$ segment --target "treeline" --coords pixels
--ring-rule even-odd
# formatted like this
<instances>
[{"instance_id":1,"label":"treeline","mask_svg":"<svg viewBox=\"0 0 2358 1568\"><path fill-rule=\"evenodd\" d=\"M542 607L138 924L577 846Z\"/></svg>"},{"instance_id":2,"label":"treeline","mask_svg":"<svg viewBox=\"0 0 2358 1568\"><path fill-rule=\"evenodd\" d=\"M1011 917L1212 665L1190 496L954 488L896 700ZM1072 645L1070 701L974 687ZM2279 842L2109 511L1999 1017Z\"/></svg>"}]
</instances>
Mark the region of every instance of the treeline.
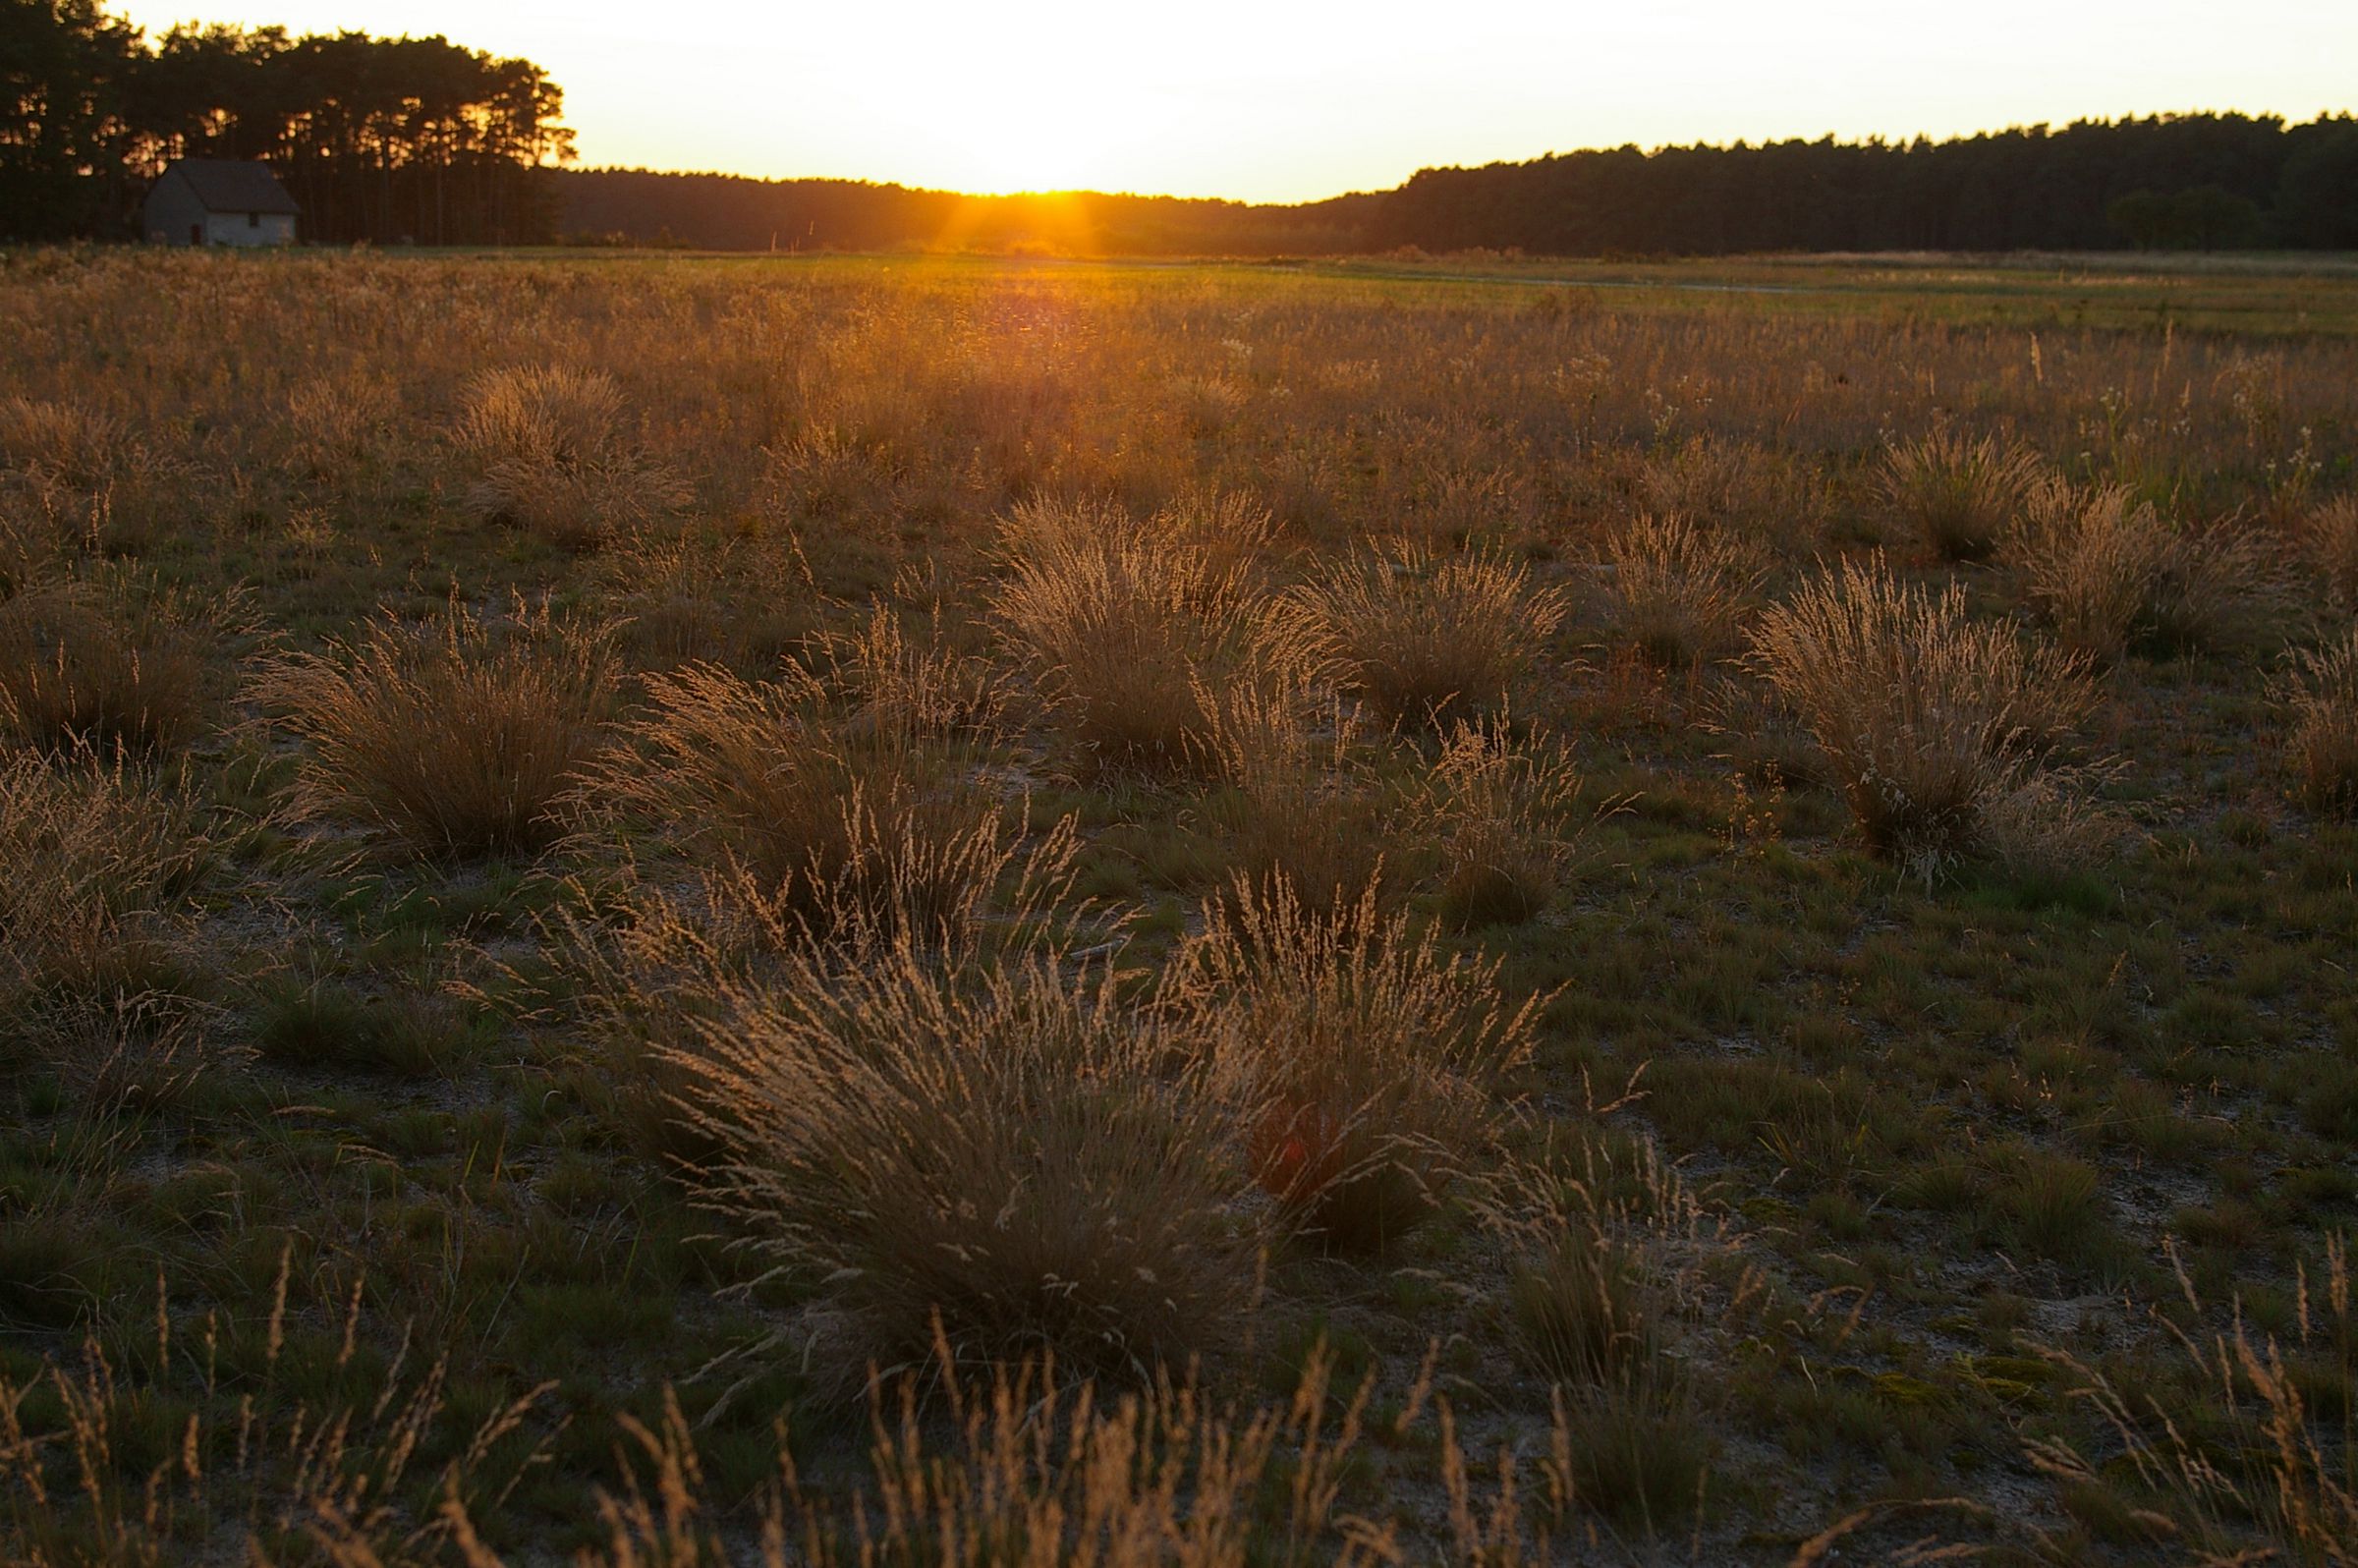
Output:
<instances>
[{"instance_id":1,"label":"treeline","mask_svg":"<svg viewBox=\"0 0 2358 1568\"><path fill-rule=\"evenodd\" d=\"M1573 255L1919 250L1984 251L2276 247L2358 250L2358 122L2346 114L2294 126L2274 117L2194 114L2011 130L1938 142L1821 141L1580 151L1478 168L1424 169L1396 191L1286 206L1137 196L980 196L857 182L554 168L572 156L560 91L539 67L429 38L377 39L358 32L291 37L283 28L183 26L152 41L91 0L0 0L0 241L134 237L144 186L177 156L267 160L300 203L308 241L449 244L608 243L730 250L868 250L909 247L1147 255L1492 251Z\"/></svg>"},{"instance_id":2,"label":"treeline","mask_svg":"<svg viewBox=\"0 0 2358 1568\"><path fill-rule=\"evenodd\" d=\"M26 240L133 237L145 185L171 161L184 156L267 160L302 207L301 233L311 241L452 244L534 243L556 239L561 217L546 164L570 156L572 133L561 126L562 92L536 64L462 48L440 37L382 39L357 32L292 37L280 28L179 27L155 40L87 0L0 0L8 46L0 54L0 238Z\"/></svg>"},{"instance_id":3,"label":"treeline","mask_svg":"<svg viewBox=\"0 0 2358 1568\"><path fill-rule=\"evenodd\" d=\"M1381 196L1357 195L1290 207L1220 200L1098 194L986 196L842 180L764 181L717 174L670 174L637 170L565 171L559 177L565 234L576 243L652 244L722 250L872 250L908 247L1093 254L1333 254L1359 250Z\"/></svg>"},{"instance_id":4,"label":"treeline","mask_svg":"<svg viewBox=\"0 0 2358 1568\"><path fill-rule=\"evenodd\" d=\"M981 197L840 181L780 181L609 170L563 173L563 228L570 239L731 250L870 249L909 246L1142 254L1326 254L1415 249L1437 252L1483 250L1575 255L1852 251L2358 248L2358 123L2346 115L2290 127L2279 118L2195 114L2012 130L1939 142L1804 142L1579 151L1521 163L1421 171L1399 190L1290 207L1112 196Z\"/></svg>"},{"instance_id":5,"label":"treeline","mask_svg":"<svg viewBox=\"0 0 2358 1568\"><path fill-rule=\"evenodd\" d=\"M1512 164L1426 170L1386 196L1366 238L1370 248L1490 249L1556 254L1931 250L2100 250L2126 246L2220 249L2254 246L2358 248L2358 122L2345 115L2289 127L2280 118L2193 114L2012 130L1938 142L1805 142L1580 151Z\"/></svg>"}]
</instances>

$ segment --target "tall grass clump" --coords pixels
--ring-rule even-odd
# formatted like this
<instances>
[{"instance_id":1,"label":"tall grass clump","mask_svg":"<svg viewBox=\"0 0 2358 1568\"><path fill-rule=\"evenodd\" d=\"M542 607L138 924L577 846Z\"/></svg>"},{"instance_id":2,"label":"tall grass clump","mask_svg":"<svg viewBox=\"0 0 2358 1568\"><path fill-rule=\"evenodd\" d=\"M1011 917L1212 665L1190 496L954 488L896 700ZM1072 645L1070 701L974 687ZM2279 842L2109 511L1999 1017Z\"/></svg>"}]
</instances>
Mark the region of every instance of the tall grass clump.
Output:
<instances>
[{"instance_id":1,"label":"tall grass clump","mask_svg":"<svg viewBox=\"0 0 2358 1568\"><path fill-rule=\"evenodd\" d=\"M2106 661L2133 651L2179 651L2219 648L2251 630L2252 615L2273 597L2274 578L2254 538L2225 525L2197 530L2168 520L2119 485L2083 492L2059 482L2040 487L2005 543L2005 557L2018 575L2025 594L2067 647Z\"/></svg>"},{"instance_id":2,"label":"tall grass clump","mask_svg":"<svg viewBox=\"0 0 2358 1568\"><path fill-rule=\"evenodd\" d=\"M1216 686L1247 657L1255 641L1257 617L1236 566L1198 542L1157 537L1106 506L1032 501L1014 509L1000 527L1005 573L993 600L994 621L1033 670L1055 717L1089 768L1166 774L1204 766L1209 719L1197 694L1204 685Z\"/></svg>"},{"instance_id":3,"label":"tall grass clump","mask_svg":"<svg viewBox=\"0 0 2358 1568\"><path fill-rule=\"evenodd\" d=\"M1248 1124L1253 1171L1302 1233L1329 1250L1370 1251L1394 1243L1426 1220L1470 1162L1480 1158L1511 1112L1503 1084L1531 1050L1540 1002L1511 1006L1500 997L1497 962L1442 957L1431 941L1379 908L1375 888L1330 913L1311 909L1282 883L1264 891L1241 881L1207 910L1204 931L1184 944L1166 975L1167 999L1205 1032L1223 1067L1223 1083Z\"/></svg>"},{"instance_id":4,"label":"tall grass clump","mask_svg":"<svg viewBox=\"0 0 2358 1568\"><path fill-rule=\"evenodd\" d=\"M1760 549L1728 533L1699 528L1678 513L1640 517L1615 535L1608 548L1619 628L1651 662L1666 668L1683 667L1740 646L1742 626L1757 607L1767 569Z\"/></svg>"},{"instance_id":5,"label":"tall grass clump","mask_svg":"<svg viewBox=\"0 0 2358 1568\"><path fill-rule=\"evenodd\" d=\"M209 600L157 583L137 570L105 570L87 577L39 579L0 602L0 728L21 742L57 753L86 747L153 754L173 751L198 737L211 722L221 695L218 658L242 623L242 597Z\"/></svg>"},{"instance_id":6,"label":"tall grass clump","mask_svg":"<svg viewBox=\"0 0 2358 1568\"><path fill-rule=\"evenodd\" d=\"M19 752L0 763L0 1002L10 1021L0 1032L0 1057L25 1051L96 1099L155 1101L183 1088L222 1054L204 1031L203 1007L188 992L193 944L187 899L214 854L193 811L173 790L85 756L56 761Z\"/></svg>"},{"instance_id":7,"label":"tall grass clump","mask_svg":"<svg viewBox=\"0 0 2358 1568\"><path fill-rule=\"evenodd\" d=\"M84 542L128 554L150 542L160 526L187 518L195 488L186 465L167 456L114 416L73 401L37 401L20 396L0 400L0 496L16 499L70 522L74 533Z\"/></svg>"},{"instance_id":8,"label":"tall grass clump","mask_svg":"<svg viewBox=\"0 0 2358 1568\"><path fill-rule=\"evenodd\" d=\"M2358 628L2354 628L2319 648L2296 650L2287 671L2274 682L2274 695L2286 719L2285 752L2302 799L2314 812L2358 815Z\"/></svg>"},{"instance_id":9,"label":"tall grass clump","mask_svg":"<svg viewBox=\"0 0 2358 1568\"><path fill-rule=\"evenodd\" d=\"M1758 1286L1748 1277L1711 1304L1704 1264L1729 1252L1724 1235L1650 1141L1619 1147L1590 1138L1570 1169L1550 1151L1539 1165L1510 1164L1495 1183L1480 1213L1507 1259L1505 1304L1511 1351L1526 1368L1551 1384L1557 1408L1559 1457L1584 1503L1624 1525L1651 1530L1691 1514L1701 1500L1713 1449L1693 1366L1697 1342L1725 1327L1750 1305Z\"/></svg>"},{"instance_id":10,"label":"tall grass clump","mask_svg":"<svg viewBox=\"0 0 2358 1568\"><path fill-rule=\"evenodd\" d=\"M1878 469L1875 482L1881 500L1904 535L1917 540L1941 559L1965 562L1985 560L1997 550L2041 476L2042 465L2034 452L1988 436L1972 439L1946 428L1889 447Z\"/></svg>"},{"instance_id":11,"label":"tall grass clump","mask_svg":"<svg viewBox=\"0 0 2358 1568\"><path fill-rule=\"evenodd\" d=\"M1053 946L949 974L905 937L840 970L811 950L789 959L775 979L725 993L694 1048L674 1053L688 1125L718 1151L694 1174L702 1202L724 1215L753 1254L816 1291L836 1335L821 1363L848 1372L916 1367L940 1343L954 1367L1051 1356L1068 1373L1144 1377L1218 1348L1249 1305L1257 1237L1229 1120L1201 1053L1187 1052L1156 1018L1123 1000L1115 968L1100 961L1074 966Z\"/></svg>"},{"instance_id":12,"label":"tall grass clump","mask_svg":"<svg viewBox=\"0 0 2358 1568\"><path fill-rule=\"evenodd\" d=\"M2334 603L2347 612L2358 614L2358 495L2343 495L2319 505L2309 516L2302 529L2302 540L2314 568Z\"/></svg>"},{"instance_id":13,"label":"tall grass clump","mask_svg":"<svg viewBox=\"0 0 2358 1568\"><path fill-rule=\"evenodd\" d=\"M1581 784L1569 752L1542 732L1518 738L1503 718L1452 725L1419 792L1419 816L1432 824L1441 859L1439 890L1443 915L1459 926L1526 923L1542 913L1569 871L1577 831L1567 826Z\"/></svg>"},{"instance_id":14,"label":"tall grass clump","mask_svg":"<svg viewBox=\"0 0 2358 1568\"><path fill-rule=\"evenodd\" d=\"M766 900L805 919L862 907L875 914L907 907L929 926L949 911L972 884L972 854L995 852L997 803L975 779L1003 730L1005 691L989 667L939 645L912 644L892 614L879 608L860 636L819 644L817 669L788 664L773 681L751 681L716 666L699 664L646 678L647 705L625 729L635 747L606 756L583 790L585 805L652 822L682 852L742 877Z\"/></svg>"},{"instance_id":15,"label":"tall grass clump","mask_svg":"<svg viewBox=\"0 0 2358 1568\"><path fill-rule=\"evenodd\" d=\"M519 604L508 618L486 619L454 600L445 612L418 625L380 617L357 640L333 644L325 654L290 654L272 663L258 687L262 700L305 744L292 804L300 817L354 817L425 853L462 855L534 851L560 836L566 797L604 746L618 687L607 635Z\"/></svg>"},{"instance_id":16,"label":"tall grass clump","mask_svg":"<svg viewBox=\"0 0 2358 1568\"><path fill-rule=\"evenodd\" d=\"M1821 532L1826 508L1823 486L1806 464L1787 452L1774 451L1753 441L1696 436L1648 458L1638 476L1640 499L1656 515L1676 514L1731 536L1757 540L1783 551L1803 547Z\"/></svg>"},{"instance_id":17,"label":"tall grass clump","mask_svg":"<svg viewBox=\"0 0 2358 1568\"><path fill-rule=\"evenodd\" d=\"M1416 542L1400 542L1331 565L1287 596L1304 641L1330 661L1344 680L1389 721L1414 727L1437 725L1444 717L1473 717L1496 711L1507 701L1513 685L1560 627L1568 608L1559 588L1532 587L1528 568L1494 553L1476 551L1438 555Z\"/></svg>"},{"instance_id":18,"label":"tall grass clump","mask_svg":"<svg viewBox=\"0 0 2358 1568\"><path fill-rule=\"evenodd\" d=\"M1280 884L1292 888L1306 906L1324 914L1351 905L1373 886L1388 899L1399 887L1384 877L1385 812L1367 760L1364 728L1349 705L1295 673L1266 672L1233 681L1224 692L1198 691L1198 700L1209 717L1208 746L1227 793L1214 798L1208 809L1241 875L1265 894Z\"/></svg>"},{"instance_id":19,"label":"tall grass clump","mask_svg":"<svg viewBox=\"0 0 2358 1568\"><path fill-rule=\"evenodd\" d=\"M558 366L520 366L483 371L469 384L454 439L476 470L465 495L468 508L484 522L519 528L568 549L590 550L684 503L688 489L668 468L652 460L624 434L622 391L608 374Z\"/></svg>"},{"instance_id":20,"label":"tall grass clump","mask_svg":"<svg viewBox=\"0 0 2358 1568\"><path fill-rule=\"evenodd\" d=\"M2093 686L2078 657L2022 641L2011 628L1971 618L1958 585L1937 593L1896 582L1882 565L1848 561L1804 585L1791 599L1768 609L1753 637L1754 662L1761 675L1811 735L1871 847L1929 881L1966 860L2029 849L2006 836L2079 818L2053 790L2074 780L2055 754L2096 701ZM2051 810L2022 810L2045 800Z\"/></svg>"}]
</instances>

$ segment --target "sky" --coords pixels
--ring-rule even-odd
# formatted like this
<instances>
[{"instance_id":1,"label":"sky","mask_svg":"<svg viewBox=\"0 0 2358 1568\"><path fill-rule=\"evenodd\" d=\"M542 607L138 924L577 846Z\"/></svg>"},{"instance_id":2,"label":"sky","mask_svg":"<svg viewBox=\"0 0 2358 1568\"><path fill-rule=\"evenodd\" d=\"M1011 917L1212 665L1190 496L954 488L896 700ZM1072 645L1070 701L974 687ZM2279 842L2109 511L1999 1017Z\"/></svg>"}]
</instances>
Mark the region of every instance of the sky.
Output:
<instances>
[{"instance_id":1,"label":"sky","mask_svg":"<svg viewBox=\"0 0 2358 1568\"><path fill-rule=\"evenodd\" d=\"M186 19L427 36L538 62L562 87L582 164L862 179L979 192L1082 188L1286 202L1396 186L1420 167L1523 159L1585 146L1961 134L2015 125L2194 109L2279 113L2296 120L2358 107L2358 0L1999 0L1934 7L1915 0L1696 0L1601 5L1583 0L136 0L117 8L154 32Z\"/></svg>"}]
</instances>

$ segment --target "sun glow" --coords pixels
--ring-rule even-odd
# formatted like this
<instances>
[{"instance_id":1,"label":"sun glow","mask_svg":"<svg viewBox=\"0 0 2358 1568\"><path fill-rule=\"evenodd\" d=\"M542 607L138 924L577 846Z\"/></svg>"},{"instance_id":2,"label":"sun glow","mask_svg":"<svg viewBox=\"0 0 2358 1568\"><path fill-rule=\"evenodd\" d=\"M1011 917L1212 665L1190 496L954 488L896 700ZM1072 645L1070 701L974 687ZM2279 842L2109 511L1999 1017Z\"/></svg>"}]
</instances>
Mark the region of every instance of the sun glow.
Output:
<instances>
[{"instance_id":1,"label":"sun glow","mask_svg":"<svg viewBox=\"0 0 2358 1568\"><path fill-rule=\"evenodd\" d=\"M2280 112L2295 118L2351 106L2346 61L2358 57L2358 9L2341 0L2254 0L2228 11L2203 0L1982 0L1967 28L1947 13L1848 0L1770 8L1712 0L1644 7L1467 0L1437 28L1428 6L1388 0L1342 7L1303 0L1200 0L1183 7L1023 0L987 7L934 0L814 8L723 0L671 8L599 0L118 0L130 18L157 31L188 16L309 31L430 34L539 63L562 87L583 164L868 180L989 193L1081 188L1291 201L1396 185L1419 167L1523 158L1580 146L1967 133L2012 125L2198 108Z\"/></svg>"}]
</instances>

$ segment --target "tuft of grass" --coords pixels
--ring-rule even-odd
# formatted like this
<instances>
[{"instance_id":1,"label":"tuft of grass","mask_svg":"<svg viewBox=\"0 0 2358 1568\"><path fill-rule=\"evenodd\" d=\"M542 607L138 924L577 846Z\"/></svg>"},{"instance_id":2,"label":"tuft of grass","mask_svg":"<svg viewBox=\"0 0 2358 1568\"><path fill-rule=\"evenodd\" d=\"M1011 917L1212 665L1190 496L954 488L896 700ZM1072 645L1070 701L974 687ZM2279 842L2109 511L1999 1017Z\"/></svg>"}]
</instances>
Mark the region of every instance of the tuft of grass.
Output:
<instances>
[{"instance_id":1,"label":"tuft of grass","mask_svg":"<svg viewBox=\"0 0 2358 1568\"><path fill-rule=\"evenodd\" d=\"M2034 452L1988 436L1972 439L1945 427L1913 441L1897 443L1886 451L1875 476L1878 492L1898 528L1942 560L1967 562L1985 560L1998 549L2041 477L2042 466Z\"/></svg>"},{"instance_id":2,"label":"tuft of grass","mask_svg":"<svg viewBox=\"0 0 2358 1568\"><path fill-rule=\"evenodd\" d=\"M476 465L477 476L466 492L467 506L484 522L521 529L567 549L591 550L683 504L688 489L676 476L639 451L622 433L623 399L618 385L602 371L582 371L560 366L519 366L483 371L469 384L455 441Z\"/></svg>"},{"instance_id":3,"label":"tuft of grass","mask_svg":"<svg viewBox=\"0 0 2358 1568\"><path fill-rule=\"evenodd\" d=\"M1353 710L1330 695L1323 698L1298 674L1237 679L1221 694L1200 689L1197 699L1210 718L1208 744L1229 793L1210 807L1240 873L1263 894L1279 884L1292 888L1309 908L1324 913L1349 905L1371 886L1389 893L1384 876L1384 824L1376 795L1359 755L1364 738Z\"/></svg>"},{"instance_id":4,"label":"tuft of grass","mask_svg":"<svg viewBox=\"0 0 2358 1568\"><path fill-rule=\"evenodd\" d=\"M1666 668L1683 667L1741 645L1742 627L1757 607L1767 570L1760 551L1731 534L1698 528L1679 513L1638 517L1615 536L1608 547L1619 628L1651 662Z\"/></svg>"},{"instance_id":5,"label":"tuft of grass","mask_svg":"<svg viewBox=\"0 0 2358 1568\"><path fill-rule=\"evenodd\" d=\"M2285 720L2285 753L2302 801L2319 813L2358 814L2358 627L2321 647L2295 650L2287 670L2274 682L2274 693Z\"/></svg>"},{"instance_id":6,"label":"tuft of grass","mask_svg":"<svg viewBox=\"0 0 2358 1568\"><path fill-rule=\"evenodd\" d=\"M2358 1478L2352 1475L2350 1390L2358 1384L2358 1335L2344 1237L2329 1231L2321 1253L2300 1260L2284 1340L2257 1328L2238 1298L2226 1328L2204 1316L2204 1301L2172 1249L2183 1311L2155 1310L2176 1350L2130 1388L2065 1351L2041 1347L2041 1356L2069 1382L2068 1395L2097 1413L2113 1456L2093 1464L2065 1434L2028 1438L2025 1455L2083 1519L2119 1522L2132 1540L2168 1540L2202 1561L2346 1562L2358 1534Z\"/></svg>"},{"instance_id":7,"label":"tuft of grass","mask_svg":"<svg viewBox=\"0 0 2358 1568\"><path fill-rule=\"evenodd\" d=\"M1648 458L1639 476L1640 498L1657 515L1677 514L1731 536L1771 540L1779 550L1802 547L1823 529L1825 497L1814 476L1789 453L1776 452L1754 441L1696 436Z\"/></svg>"},{"instance_id":8,"label":"tuft of grass","mask_svg":"<svg viewBox=\"0 0 2358 1568\"><path fill-rule=\"evenodd\" d=\"M1097 770L1170 774L1204 766L1210 723L1198 691L1223 682L1254 648L1259 620L1232 551L1144 531L1112 505L1034 501L1017 506L1001 523L999 545L1006 571L993 601L994 621L1031 668L1085 766Z\"/></svg>"},{"instance_id":9,"label":"tuft of grass","mask_svg":"<svg viewBox=\"0 0 2358 1568\"><path fill-rule=\"evenodd\" d=\"M1372 886L1354 903L1325 914L1308 907L1282 882L1265 891L1241 881L1207 911L1205 930L1182 945L1166 972L1166 1002L1197 1022L1222 1065L1224 1086L1247 1122L1254 1173L1305 1235L1331 1251L1367 1251L1386 1247L1425 1222L1462 1171L1488 1148L1511 1111L1501 1087L1531 1051L1540 1002L1510 1008L1498 994L1498 962L1442 956L1399 918L1382 914Z\"/></svg>"},{"instance_id":10,"label":"tuft of grass","mask_svg":"<svg viewBox=\"0 0 2358 1568\"><path fill-rule=\"evenodd\" d=\"M2167 520L2120 485L2082 492L2058 480L2036 488L2025 514L2008 535L2004 551L2028 597L2066 647L2105 661L2136 650L2173 651L2221 648L2252 630L2255 613L2274 598L2276 587L2258 539L2225 524L2196 530Z\"/></svg>"},{"instance_id":11,"label":"tuft of grass","mask_svg":"<svg viewBox=\"0 0 2358 1568\"><path fill-rule=\"evenodd\" d=\"M1226 1113L1202 1053L1180 1050L1164 1023L1122 998L1114 967L1095 963L1072 972L1054 949L948 975L904 938L836 973L806 953L786 960L776 980L721 992L695 1047L669 1057L686 1079L682 1114L718 1152L694 1174L702 1202L726 1216L755 1254L817 1290L838 1334L834 1364L843 1369L912 1367L936 1347L952 1368L1049 1356L1068 1373L1140 1377L1181 1367L1229 1337L1249 1303L1256 1238Z\"/></svg>"},{"instance_id":12,"label":"tuft of grass","mask_svg":"<svg viewBox=\"0 0 2358 1568\"><path fill-rule=\"evenodd\" d=\"M938 645L912 644L891 614L878 608L863 633L819 647L825 677L789 665L775 681L754 682L712 665L695 665L647 679L648 707L626 728L638 747L606 756L582 788L585 804L649 820L676 846L744 879L767 901L800 917L905 908L929 926L948 915L975 883L974 854L992 855L998 847L997 805L974 778L1002 729L1006 693L991 670Z\"/></svg>"},{"instance_id":13,"label":"tuft of grass","mask_svg":"<svg viewBox=\"0 0 2358 1568\"><path fill-rule=\"evenodd\" d=\"M189 992L187 901L214 854L190 806L165 789L88 758L54 761L20 753L0 762L0 1004L13 1016L0 1043L31 1053L94 1100L154 1102L177 1092L226 1054L205 1029L204 1008Z\"/></svg>"},{"instance_id":14,"label":"tuft of grass","mask_svg":"<svg viewBox=\"0 0 2358 1568\"><path fill-rule=\"evenodd\" d=\"M274 660L259 682L259 696L307 745L298 768L293 805L298 817L356 816L423 853L465 855L537 850L560 836L563 804L603 747L617 687L607 635L519 604L503 621L485 620L455 600L444 613L419 626L380 617L357 641L335 643L324 655L297 654Z\"/></svg>"},{"instance_id":15,"label":"tuft of grass","mask_svg":"<svg viewBox=\"0 0 2358 1568\"><path fill-rule=\"evenodd\" d=\"M1529 922L1544 910L1569 871L1575 845L1565 826L1581 785L1570 752L1541 731L1517 738L1504 716L1453 725L1420 790L1421 815L1432 824L1441 855L1440 900L1444 916L1460 927Z\"/></svg>"},{"instance_id":16,"label":"tuft of grass","mask_svg":"<svg viewBox=\"0 0 2358 1568\"><path fill-rule=\"evenodd\" d=\"M2343 609L2358 614L2358 494L2345 494L2320 504L2305 521L2301 536L2307 555L2333 601Z\"/></svg>"},{"instance_id":17,"label":"tuft of grass","mask_svg":"<svg viewBox=\"0 0 2358 1568\"><path fill-rule=\"evenodd\" d=\"M180 749L202 733L211 722L219 695L215 664L222 644L238 624L241 601L236 595L210 602L160 585L136 570L110 570L88 578L52 578L28 585L0 603L0 728L24 743L59 753L84 747L154 754Z\"/></svg>"},{"instance_id":18,"label":"tuft of grass","mask_svg":"<svg viewBox=\"0 0 2358 1568\"><path fill-rule=\"evenodd\" d=\"M1532 587L1528 568L1488 550L1439 554L1412 540L1365 552L1327 567L1286 596L1305 646L1316 650L1390 723L1435 727L1444 719L1495 713L1508 702L1513 686L1560 627L1568 608L1560 588Z\"/></svg>"},{"instance_id":19,"label":"tuft of grass","mask_svg":"<svg viewBox=\"0 0 2358 1568\"><path fill-rule=\"evenodd\" d=\"M2017 836L2065 818L2076 775L2054 761L2057 749L2095 704L2094 688L2078 659L2045 646L2026 646L2010 628L1972 619L1958 585L1936 593L1897 582L1880 563L1847 562L1804 585L1792 598L1768 610L1754 636L1754 661L1761 675L1811 733L1871 848L1930 882L1975 856L2004 853Z\"/></svg>"}]
</instances>

